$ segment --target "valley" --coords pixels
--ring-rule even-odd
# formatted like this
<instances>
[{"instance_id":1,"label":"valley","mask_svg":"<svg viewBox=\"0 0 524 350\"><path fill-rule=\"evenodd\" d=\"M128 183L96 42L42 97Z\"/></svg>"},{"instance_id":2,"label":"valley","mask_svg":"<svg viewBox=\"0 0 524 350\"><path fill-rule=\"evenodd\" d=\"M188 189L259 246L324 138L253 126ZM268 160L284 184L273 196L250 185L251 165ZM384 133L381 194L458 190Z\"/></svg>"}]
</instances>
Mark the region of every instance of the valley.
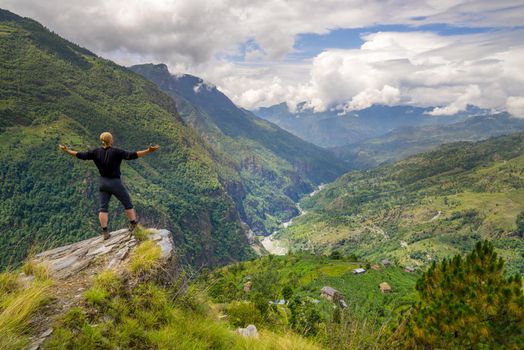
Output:
<instances>
[{"instance_id":1,"label":"valley","mask_svg":"<svg viewBox=\"0 0 524 350\"><path fill-rule=\"evenodd\" d=\"M402 161L371 170L348 173L313 197L305 197L301 203L307 214L294 220L294 224L275 235L297 251L304 249L319 254L328 254L334 250L374 260L386 258L405 266L412 265L422 268L449 255L469 250L480 239L492 239L500 254L506 259L509 270L523 272L524 246L521 236L517 232L517 217L524 207L523 133L472 143L465 142L448 144L434 151L413 156Z\"/></svg>"},{"instance_id":2,"label":"valley","mask_svg":"<svg viewBox=\"0 0 524 350\"><path fill-rule=\"evenodd\" d=\"M268 235L275 231L282 223L300 213L294 203L322 183L332 181L349 169L344 163L339 162L331 152L307 142L281 129L274 124L256 117L251 113L238 107L226 96L214 87L206 84L202 79L189 75L172 75L165 65L144 64L134 66L129 68L155 83L163 91L172 97L182 118L196 130L214 152L219 168L221 182L229 195L233 198L240 216L257 235Z\"/></svg>"}]
</instances>

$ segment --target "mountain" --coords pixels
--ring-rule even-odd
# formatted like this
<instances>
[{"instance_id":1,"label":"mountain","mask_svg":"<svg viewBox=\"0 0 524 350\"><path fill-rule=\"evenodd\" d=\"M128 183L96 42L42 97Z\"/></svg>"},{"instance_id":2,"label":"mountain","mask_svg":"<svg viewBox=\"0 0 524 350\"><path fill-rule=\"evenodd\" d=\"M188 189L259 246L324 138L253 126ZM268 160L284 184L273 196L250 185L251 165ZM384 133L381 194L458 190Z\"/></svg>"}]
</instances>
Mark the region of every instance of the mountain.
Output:
<instances>
[{"instance_id":1,"label":"mountain","mask_svg":"<svg viewBox=\"0 0 524 350\"><path fill-rule=\"evenodd\" d=\"M470 105L466 111L453 116L431 116L427 115L433 109L409 106L391 106L375 105L359 111L353 111L343 115L339 115L340 111L336 110L328 110L324 112L314 113L312 109L304 108L304 103L297 105L297 113L290 112L286 104L282 104L258 109L253 112L260 117L275 123L284 129L310 142L323 147L337 147L360 142L364 140L381 136L395 129L403 127L413 127L423 125L452 124L463 120L468 116L484 114L488 112Z\"/></svg>"},{"instance_id":2,"label":"mountain","mask_svg":"<svg viewBox=\"0 0 524 350\"><path fill-rule=\"evenodd\" d=\"M228 193L234 198L242 219L258 234L266 235L275 230L281 222L286 221L298 213L295 203L301 196L312 191L321 183L330 182L348 169L329 152L319 147L304 141L273 124L257 117L250 112L237 107L232 101L215 87L192 75L172 75L164 64L143 64L129 68L151 80L175 100L181 117L197 131L213 149L222 168L222 178Z\"/></svg>"},{"instance_id":3,"label":"mountain","mask_svg":"<svg viewBox=\"0 0 524 350\"><path fill-rule=\"evenodd\" d=\"M434 151L413 156L401 161L371 170L351 172L346 174L313 196L305 199L300 203L306 214L294 219L292 225L280 231L276 238L287 241L294 250L312 250L318 253L327 253L336 249L347 254L351 253L373 260L387 258L404 265L423 266L433 261L470 250L479 239L491 239L497 250L506 260L510 271L524 271L524 240L517 231L516 218L524 209L524 132L477 142L461 142L444 145Z\"/></svg>"},{"instance_id":4,"label":"mountain","mask_svg":"<svg viewBox=\"0 0 524 350\"><path fill-rule=\"evenodd\" d=\"M212 150L180 117L172 99L143 77L96 55L58 36L31 19L20 17L6 10L0 10L0 179L0 266L15 264L25 257L29 250L38 250L91 237L97 234L97 170L91 162L82 162L59 151L57 143L64 143L77 151L98 147L98 136L103 131L110 130L115 138L115 146L131 150L144 149L150 143L158 143L163 147L156 154L123 165L123 174L138 211L139 220L148 225L165 227L172 232L181 258L195 265L215 265L253 256L233 201L220 182L219 168ZM109 227L122 227L126 222L119 204L113 199Z\"/></svg>"},{"instance_id":5,"label":"mountain","mask_svg":"<svg viewBox=\"0 0 524 350\"><path fill-rule=\"evenodd\" d=\"M432 150L443 144L460 141L477 141L491 137L506 135L524 131L524 119L515 118L506 113L484 115L469 117L463 121L451 124L412 126L398 128L384 135L353 144L336 147L331 149L341 160L350 164L357 169L361 169L373 167L383 163L402 159L415 154Z\"/></svg>"}]
</instances>

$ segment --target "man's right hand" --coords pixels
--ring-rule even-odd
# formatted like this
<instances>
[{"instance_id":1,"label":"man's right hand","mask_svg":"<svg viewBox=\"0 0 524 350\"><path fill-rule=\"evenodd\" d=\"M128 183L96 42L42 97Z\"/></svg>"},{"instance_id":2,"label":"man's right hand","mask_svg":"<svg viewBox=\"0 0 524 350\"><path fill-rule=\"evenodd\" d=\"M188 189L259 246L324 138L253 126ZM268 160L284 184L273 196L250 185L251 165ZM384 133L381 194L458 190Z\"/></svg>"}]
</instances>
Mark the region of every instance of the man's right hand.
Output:
<instances>
[{"instance_id":1,"label":"man's right hand","mask_svg":"<svg viewBox=\"0 0 524 350\"><path fill-rule=\"evenodd\" d=\"M65 152L69 151L68 150L67 146L63 145L64 144L59 144L59 148Z\"/></svg>"}]
</instances>

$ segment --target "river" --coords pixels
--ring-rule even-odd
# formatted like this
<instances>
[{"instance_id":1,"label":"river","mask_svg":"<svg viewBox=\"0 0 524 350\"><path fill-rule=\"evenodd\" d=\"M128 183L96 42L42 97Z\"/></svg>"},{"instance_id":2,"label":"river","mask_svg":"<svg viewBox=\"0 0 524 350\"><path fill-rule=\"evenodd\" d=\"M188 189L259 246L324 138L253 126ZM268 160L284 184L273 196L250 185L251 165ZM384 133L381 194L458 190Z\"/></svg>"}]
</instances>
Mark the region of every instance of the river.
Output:
<instances>
[{"instance_id":1,"label":"river","mask_svg":"<svg viewBox=\"0 0 524 350\"><path fill-rule=\"evenodd\" d=\"M265 237L261 242L264 247L270 254L277 255L285 255L288 253L289 249L286 244L282 241L275 238L275 236L279 231L277 230L270 235ZM281 224L282 228L287 228L292 222L294 218L299 217L307 213L301 208L299 203L296 203L297 208L300 214L292 218L288 221ZM314 191L309 194L309 196L313 196L320 191L326 186L321 184Z\"/></svg>"}]
</instances>

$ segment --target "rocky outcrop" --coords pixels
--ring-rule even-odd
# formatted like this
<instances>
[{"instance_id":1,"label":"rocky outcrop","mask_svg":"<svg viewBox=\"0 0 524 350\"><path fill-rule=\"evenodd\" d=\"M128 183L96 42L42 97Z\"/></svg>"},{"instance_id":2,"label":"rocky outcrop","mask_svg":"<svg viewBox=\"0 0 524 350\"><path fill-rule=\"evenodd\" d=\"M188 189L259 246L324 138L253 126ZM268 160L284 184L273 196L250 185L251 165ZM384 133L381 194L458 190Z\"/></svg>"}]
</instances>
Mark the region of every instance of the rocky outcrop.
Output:
<instances>
[{"instance_id":1,"label":"rocky outcrop","mask_svg":"<svg viewBox=\"0 0 524 350\"><path fill-rule=\"evenodd\" d=\"M96 270L112 269L117 270L126 259L130 251L139 243L132 233L127 229L122 229L117 231L111 232L111 237L105 241L101 236L89 239L69 245L42 252L34 257L33 261L38 264L42 264L48 267L52 278L56 280L66 279L81 272L89 270L96 266ZM166 230L159 230L153 229L149 238L154 241L160 246L163 259L169 259L174 253L174 243L170 232Z\"/></svg>"},{"instance_id":2,"label":"rocky outcrop","mask_svg":"<svg viewBox=\"0 0 524 350\"><path fill-rule=\"evenodd\" d=\"M55 319L68 310L81 302L83 294L92 284L93 277L100 272L111 270L120 274L124 272L127 261L133 250L141 242L127 229L122 229L110 233L110 238L105 240L100 236L39 253L32 258L31 262L46 267L53 282L52 293L52 300L33 322L33 331L34 335L31 340L30 350L38 350L41 345L53 332L53 328L48 327ZM170 231L161 229L149 229L148 239L153 241L160 247L162 260L165 266L171 265L175 258L174 242ZM29 281L35 277L22 274L20 279Z\"/></svg>"}]
</instances>

